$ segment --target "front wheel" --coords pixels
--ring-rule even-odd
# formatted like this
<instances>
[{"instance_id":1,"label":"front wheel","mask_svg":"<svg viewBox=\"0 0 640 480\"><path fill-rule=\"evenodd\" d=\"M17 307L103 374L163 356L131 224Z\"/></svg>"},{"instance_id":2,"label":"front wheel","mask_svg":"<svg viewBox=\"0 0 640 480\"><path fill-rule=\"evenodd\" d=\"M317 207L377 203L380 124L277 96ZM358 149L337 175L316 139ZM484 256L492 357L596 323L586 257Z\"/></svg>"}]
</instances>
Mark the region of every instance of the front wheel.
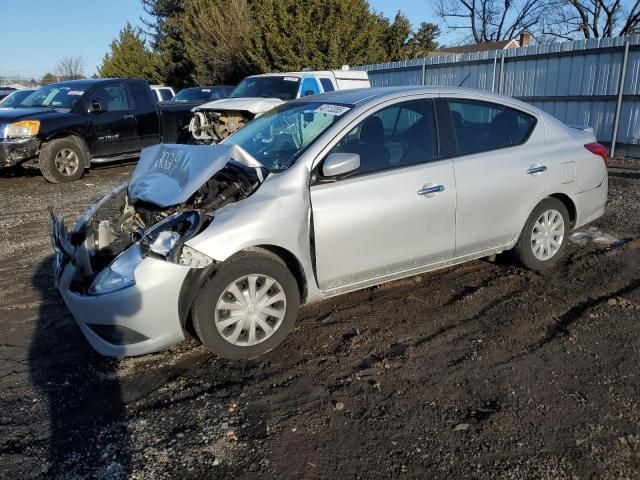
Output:
<instances>
[{"instance_id":1,"label":"front wheel","mask_svg":"<svg viewBox=\"0 0 640 480\"><path fill-rule=\"evenodd\" d=\"M277 256L268 256L253 252L245 252L235 256L223 263L201 288L195 303L192 317L195 330L203 344L213 353L227 359L248 359L264 354L280 344L292 328L296 320L300 304L300 294L296 280L284 263Z\"/></svg>"},{"instance_id":2,"label":"front wheel","mask_svg":"<svg viewBox=\"0 0 640 480\"><path fill-rule=\"evenodd\" d=\"M85 159L85 155L83 150L78 143L72 138L61 138L47 142L42 145L39 156L39 167L45 179L52 183L65 183L75 181L82 177L84 171Z\"/></svg>"},{"instance_id":3,"label":"front wheel","mask_svg":"<svg viewBox=\"0 0 640 480\"><path fill-rule=\"evenodd\" d=\"M559 261L565 250L570 227L570 220L567 208L561 201L555 198L547 198L537 205L526 222L515 249L516 255L522 264L531 270L543 270L551 267Z\"/></svg>"}]
</instances>

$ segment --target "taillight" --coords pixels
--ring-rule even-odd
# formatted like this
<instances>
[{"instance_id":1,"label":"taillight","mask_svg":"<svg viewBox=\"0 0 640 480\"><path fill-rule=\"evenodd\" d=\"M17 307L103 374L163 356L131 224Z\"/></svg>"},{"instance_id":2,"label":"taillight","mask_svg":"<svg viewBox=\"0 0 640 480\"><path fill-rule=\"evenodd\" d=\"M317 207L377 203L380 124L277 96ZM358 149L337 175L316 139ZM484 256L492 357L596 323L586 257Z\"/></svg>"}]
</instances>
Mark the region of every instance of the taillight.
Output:
<instances>
[{"instance_id":1,"label":"taillight","mask_svg":"<svg viewBox=\"0 0 640 480\"><path fill-rule=\"evenodd\" d=\"M603 159L606 168L608 168L608 162L607 153L606 147L598 143L590 143L583 146L592 153L599 156Z\"/></svg>"}]
</instances>

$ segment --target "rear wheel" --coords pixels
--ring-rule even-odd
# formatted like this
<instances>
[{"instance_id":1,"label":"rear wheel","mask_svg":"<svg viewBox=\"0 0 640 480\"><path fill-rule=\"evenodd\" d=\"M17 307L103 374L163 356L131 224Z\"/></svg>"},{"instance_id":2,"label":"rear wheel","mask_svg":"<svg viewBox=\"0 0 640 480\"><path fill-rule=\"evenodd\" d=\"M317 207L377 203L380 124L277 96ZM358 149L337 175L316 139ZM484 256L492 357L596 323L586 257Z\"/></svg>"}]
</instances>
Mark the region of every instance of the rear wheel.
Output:
<instances>
[{"instance_id":1,"label":"rear wheel","mask_svg":"<svg viewBox=\"0 0 640 480\"><path fill-rule=\"evenodd\" d=\"M280 344L294 325L300 305L300 296L297 282L284 263L277 256L269 256L251 252L246 252L235 256L221 265L202 287L196 300L193 312L193 321L194 327L202 343L211 351L221 357L231 359L247 359L266 353Z\"/></svg>"},{"instance_id":2,"label":"rear wheel","mask_svg":"<svg viewBox=\"0 0 640 480\"><path fill-rule=\"evenodd\" d=\"M39 157L39 166L43 175L49 182L56 183L65 183L77 180L82 177L84 171L85 159L85 155L83 150L78 143L72 138L63 138L50 141L42 145Z\"/></svg>"},{"instance_id":3,"label":"rear wheel","mask_svg":"<svg viewBox=\"0 0 640 480\"><path fill-rule=\"evenodd\" d=\"M548 198L539 203L529 217L524 227L515 249L516 256L524 266L533 270L543 270L553 266L559 261L565 250L570 227L570 218L567 208L560 200L553 198Z\"/></svg>"}]
</instances>

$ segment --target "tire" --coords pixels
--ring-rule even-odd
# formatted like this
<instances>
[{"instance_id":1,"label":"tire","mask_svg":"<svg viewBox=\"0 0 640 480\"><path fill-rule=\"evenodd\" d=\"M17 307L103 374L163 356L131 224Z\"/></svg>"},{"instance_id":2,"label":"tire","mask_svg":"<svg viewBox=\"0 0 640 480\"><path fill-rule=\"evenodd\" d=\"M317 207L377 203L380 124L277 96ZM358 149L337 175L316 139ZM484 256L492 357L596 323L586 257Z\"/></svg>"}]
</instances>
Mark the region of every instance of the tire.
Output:
<instances>
[{"instance_id":1,"label":"tire","mask_svg":"<svg viewBox=\"0 0 640 480\"><path fill-rule=\"evenodd\" d=\"M562 257L566 248L567 241L570 230L570 218L566 206L559 200L555 198L546 198L536 206L525 224L514 250L517 258L526 268L539 271L547 269L555 265Z\"/></svg>"},{"instance_id":2,"label":"tire","mask_svg":"<svg viewBox=\"0 0 640 480\"><path fill-rule=\"evenodd\" d=\"M66 183L78 180L83 176L85 167L86 157L84 151L76 140L70 137L66 137L49 141L43 144L40 150L39 159L39 167L44 178L52 183Z\"/></svg>"},{"instance_id":3,"label":"tire","mask_svg":"<svg viewBox=\"0 0 640 480\"><path fill-rule=\"evenodd\" d=\"M232 257L221 265L202 286L197 296L192 312L193 326L201 342L213 353L223 358L234 360L249 359L266 353L280 344L291 330L297 318L300 302L300 292L296 280L283 261L277 256L252 252L243 252ZM253 297L250 288L252 281L255 286ZM224 306L232 306L232 309L224 309ZM234 321L233 315L241 319ZM276 316L268 316L271 312ZM236 291L235 296L230 290Z\"/></svg>"}]
</instances>

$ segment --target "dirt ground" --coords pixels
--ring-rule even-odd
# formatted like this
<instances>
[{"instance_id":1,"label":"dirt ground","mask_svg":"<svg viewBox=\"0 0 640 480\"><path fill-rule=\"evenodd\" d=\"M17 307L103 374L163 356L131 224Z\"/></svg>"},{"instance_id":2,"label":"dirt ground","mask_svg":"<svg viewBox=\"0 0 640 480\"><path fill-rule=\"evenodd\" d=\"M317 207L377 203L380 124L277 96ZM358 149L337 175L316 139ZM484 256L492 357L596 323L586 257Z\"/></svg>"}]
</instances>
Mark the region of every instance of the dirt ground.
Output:
<instances>
[{"instance_id":1,"label":"dirt ground","mask_svg":"<svg viewBox=\"0 0 640 480\"><path fill-rule=\"evenodd\" d=\"M120 360L103 358L90 349L53 286L46 206L52 204L72 222L91 200L127 179L134 167L128 166L95 170L74 185L51 185L39 176L21 172L0 175L0 478L188 479L193 478L334 478L631 479L640 476L640 163L618 161L610 171L610 206L595 227L626 242L614 247L597 244L571 245L564 260L553 270L542 274L524 270L499 257L495 263L482 260L333 299L303 311L296 327L282 346L262 358L246 363L223 361L210 355L193 339L162 353Z\"/></svg>"}]
</instances>

